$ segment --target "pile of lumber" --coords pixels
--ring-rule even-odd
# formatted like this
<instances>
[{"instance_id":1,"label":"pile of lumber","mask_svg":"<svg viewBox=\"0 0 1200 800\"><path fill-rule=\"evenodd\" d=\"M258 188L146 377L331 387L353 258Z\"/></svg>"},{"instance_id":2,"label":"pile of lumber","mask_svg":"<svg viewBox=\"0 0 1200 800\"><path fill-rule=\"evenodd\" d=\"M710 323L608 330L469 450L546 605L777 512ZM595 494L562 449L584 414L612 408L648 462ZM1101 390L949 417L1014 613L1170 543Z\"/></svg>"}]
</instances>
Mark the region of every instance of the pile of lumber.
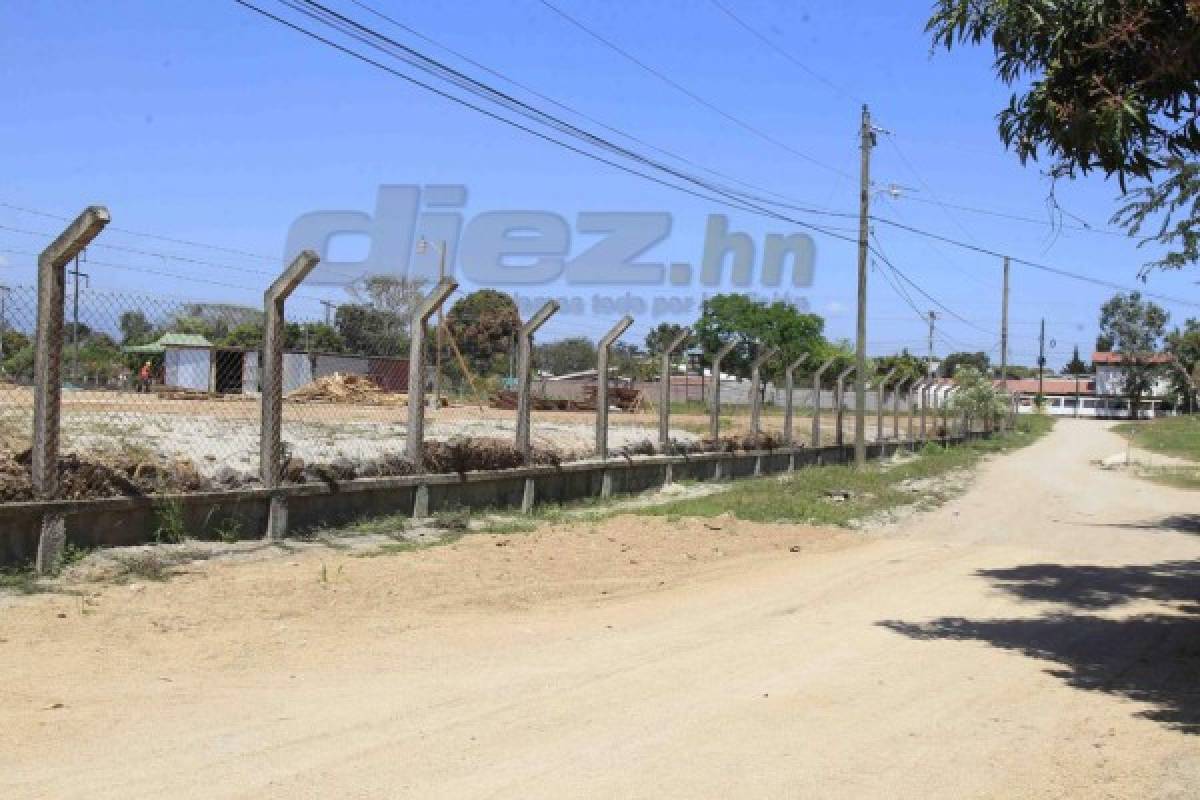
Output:
<instances>
[{"instance_id":1,"label":"pile of lumber","mask_svg":"<svg viewBox=\"0 0 1200 800\"><path fill-rule=\"evenodd\" d=\"M532 410L545 411L568 411L581 410L579 404L568 400L552 398L536 395L530 397ZM489 402L492 408L507 410L516 410L518 403L518 397L517 392L509 390L502 390L490 395Z\"/></svg>"},{"instance_id":2,"label":"pile of lumber","mask_svg":"<svg viewBox=\"0 0 1200 800\"><path fill-rule=\"evenodd\" d=\"M355 374L334 373L331 375L322 377L288 394L287 400L295 402L358 404L362 405L404 405L408 397L403 394L385 392L367 376Z\"/></svg>"},{"instance_id":3,"label":"pile of lumber","mask_svg":"<svg viewBox=\"0 0 1200 800\"><path fill-rule=\"evenodd\" d=\"M641 390L630 387L619 387L609 386L608 391L608 403L611 408L616 408L622 411L631 412L641 410L643 403L643 394ZM581 410L595 410L597 406L598 385L594 384L583 387L583 399L575 405Z\"/></svg>"}]
</instances>

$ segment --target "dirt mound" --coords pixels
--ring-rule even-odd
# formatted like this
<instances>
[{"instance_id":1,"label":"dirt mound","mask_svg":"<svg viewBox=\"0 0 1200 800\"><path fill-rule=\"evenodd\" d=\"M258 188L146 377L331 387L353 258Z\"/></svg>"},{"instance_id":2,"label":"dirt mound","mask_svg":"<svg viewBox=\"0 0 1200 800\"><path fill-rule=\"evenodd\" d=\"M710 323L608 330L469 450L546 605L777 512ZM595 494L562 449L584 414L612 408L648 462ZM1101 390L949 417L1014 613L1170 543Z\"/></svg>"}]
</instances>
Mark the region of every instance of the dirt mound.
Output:
<instances>
[{"instance_id":1,"label":"dirt mound","mask_svg":"<svg viewBox=\"0 0 1200 800\"><path fill-rule=\"evenodd\" d=\"M107 497L134 496L166 492L201 491L212 487L189 462L181 461L167 467L133 460L102 462L86 460L75 454L68 454L59 458L57 469L59 486L58 499L77 500ZM0 502L23 502L37 499L32 486L30 452L26 451L18 455L0 454Z\"/></svg>"},{"instance_id":2,"label":"dirt mound","mask_svg":"<svg viewBox=\"0 0 1200 800\"><path fill-rule=\"evenodd\" d=\"M369 405L402 405L406 403L406 395L386 392L366 376L354 374L335 373L328 376L322 377L288 394L286 400L298 402L345 403Z\"/></svg>"},{"instance_id":3,"label":"dirt mound","mask_svg":"<svg viewBox=\"0 0 1200 800\"><path fill-rule=\"evenodd\" d=\"M695 443L689 447L680 448L693 453L771 451L784 447L783 439L769 433L760 433L756 435L749 434L736 436L722 437L718 439L707 438Z\"/></svg>"},{"instance_id":4,"label":"dirt mound","mask_svg":"<svg viewBox=\"0 0 1200 800\"><path fill-rule=\"evenodd\" d=\"M434 473L464 472L481 470L508 469L526 465L520 453L509 440L481 437L462 437L443 442L430 442L425 445L425 462L427 470ZM557 465L560 461L558 455L552 451L534 448L531 454L533 465Z\"/></svg>"}]
</instances>

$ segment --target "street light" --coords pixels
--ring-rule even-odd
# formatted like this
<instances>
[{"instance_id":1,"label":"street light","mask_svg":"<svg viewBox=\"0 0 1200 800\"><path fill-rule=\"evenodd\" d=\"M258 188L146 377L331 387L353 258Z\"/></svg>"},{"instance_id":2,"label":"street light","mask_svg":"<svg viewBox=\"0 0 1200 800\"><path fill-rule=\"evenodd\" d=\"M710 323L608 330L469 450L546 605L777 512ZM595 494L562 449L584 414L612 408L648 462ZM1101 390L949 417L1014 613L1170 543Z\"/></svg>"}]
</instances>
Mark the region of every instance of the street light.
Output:
<instances>
[{"instance_id":1,"label":"street light","mask_svg":"<svg viewBox=\"0 0 1200 800\"><path fill-rule=\"evenodd\" d=\"M432 395L434 408L441 408L442 351L444 346L443 341L443 308L440 304L437 311L438 319L435 337L435 374ZM446 253L446 243L443 239L437 245L439 252L439 284L445 277ZM417 242L416 249L418 254L425 254L431 245L423 236Z\"/></svg>"}]
</instances>

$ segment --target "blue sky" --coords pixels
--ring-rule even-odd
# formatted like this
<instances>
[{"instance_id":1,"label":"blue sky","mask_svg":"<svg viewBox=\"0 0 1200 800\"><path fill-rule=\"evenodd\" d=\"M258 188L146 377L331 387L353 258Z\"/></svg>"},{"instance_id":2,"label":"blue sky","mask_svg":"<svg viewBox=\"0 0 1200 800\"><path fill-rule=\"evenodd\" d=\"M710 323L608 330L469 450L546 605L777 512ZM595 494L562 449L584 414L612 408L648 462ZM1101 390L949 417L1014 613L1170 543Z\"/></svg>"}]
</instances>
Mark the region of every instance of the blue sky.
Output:
<instances>
[{"instance_id":1,"label":"blue sky","mask_svg":"<svg viewBox=\"0 0 1200 800\"><path fill-rule=\"evenodd\" d=\"M372 211L378 186L388 184L464 184L470 189L467 216L493 210L546 209L572 219L580 211L667 211L674 216L672 235L652 256L698 260L707 214L728 212L733 227L755 237L796 231L792 226L674 192L536 140L304 39L227 0L191 3L120 0L106 4L9 0L3 11L2 77L10 97L0 112L0 203L70 216L89 202L107 204L115 220L100 242L193 260L91 248L90 265L91 290L258 304L270 273L279 268L289 227L300 214L324 209ZM1119 237L1049 227L943 208L937 200L1046 220L1047 182L1036 165L1022 167L997 140L994 117L1010 95L993 77L987 48L932 54L924 30L925 4L725 0L745 21L839 88L832 89L754 39L709 2L556 0L563 9L706 100L821 164L817 166L748 132L603 47L535 0L445 4L373 0L373 4L416 30L606 123L724 173L817 206L856 211L859 102L867 101L884 134L874 155L873 179L909 187L900 198L877 197L875 214L987 247L1132 286L1141 263L1154 254ZM878 239L895 266L970 324L941 313L936 351L995 349L999 341L1000 261L879 226ZM1013 266L1011 361L1033 363L1038 321L1045 316L1053 366L1068 360L1073 344L1091 350L1099 306L1112 291ZM835 338L852 335L856 248L818 233L814 285L801 293ZM868 304L871 354L925 348L926 326L875 271ZM1058 202L1081 220L1102 228L1116 205L1117 185L1097 177L1057 185ZM36 252L46 240L0 227L0 280L13 286L33 282L33 257L8 251ZM598 334L613 321L610 314L559 315L544 335ZM1195 273L1153 274L1145 289L1192 301ZM339 289L304 286L291 307L295 317L319 318L319 298L345 300ZM50 233L58 223L0 205L0 226ZM123 231L146 232L264 255L258 258L140 237ZM377 22L401 40L460 65L427 44ZM593 295L593 291L560 285L530 293ZM1177 324L1197 310L1165 302ZM853 226L853 220L805 218L821 225ZM643 316L633 334L655 321ZM934 306L913 293L921 310Z\"/></svg>"}]
</instances>

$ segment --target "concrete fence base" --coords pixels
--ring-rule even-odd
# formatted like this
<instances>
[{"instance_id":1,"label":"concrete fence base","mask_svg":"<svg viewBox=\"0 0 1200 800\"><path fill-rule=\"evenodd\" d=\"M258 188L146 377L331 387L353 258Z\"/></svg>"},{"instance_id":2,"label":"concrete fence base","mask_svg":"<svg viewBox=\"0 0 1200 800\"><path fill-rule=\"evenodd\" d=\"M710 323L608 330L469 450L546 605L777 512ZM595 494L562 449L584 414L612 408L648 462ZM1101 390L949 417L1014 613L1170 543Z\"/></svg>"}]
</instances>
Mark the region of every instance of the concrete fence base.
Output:
<instances>
[{"instance_id":1,"label":"concrete fence base","mask_svg":"<svg viewBox=\"0 0 1200 800\"><path fill-rule=\"evenodd\" d=\"M571 502L586 498L636 493L681 480L707 481L737 479L788 472L810 466L853 462L852 446L815 448L794 448L769 451L638 457L468 473L356 479L335 484L286 485L279 488L66 501L31 502L0 505L0 565L25 564L35 557L44 520L63 520L66 540L77 547L127 546L154 542L164 534L184 532L194 539L234 535L248 539L259 538L268 521L273 498L286 498L288 529L293 534L321 526L345 524L366 517L393 514L425 516L444 510L531 510L536 505ZM912 450L925 443L895 442L868 444L868 458L888 457L898 450ZM950 446L986 436L975 433L936 441Z\"/></svg>"}]
</instances>

